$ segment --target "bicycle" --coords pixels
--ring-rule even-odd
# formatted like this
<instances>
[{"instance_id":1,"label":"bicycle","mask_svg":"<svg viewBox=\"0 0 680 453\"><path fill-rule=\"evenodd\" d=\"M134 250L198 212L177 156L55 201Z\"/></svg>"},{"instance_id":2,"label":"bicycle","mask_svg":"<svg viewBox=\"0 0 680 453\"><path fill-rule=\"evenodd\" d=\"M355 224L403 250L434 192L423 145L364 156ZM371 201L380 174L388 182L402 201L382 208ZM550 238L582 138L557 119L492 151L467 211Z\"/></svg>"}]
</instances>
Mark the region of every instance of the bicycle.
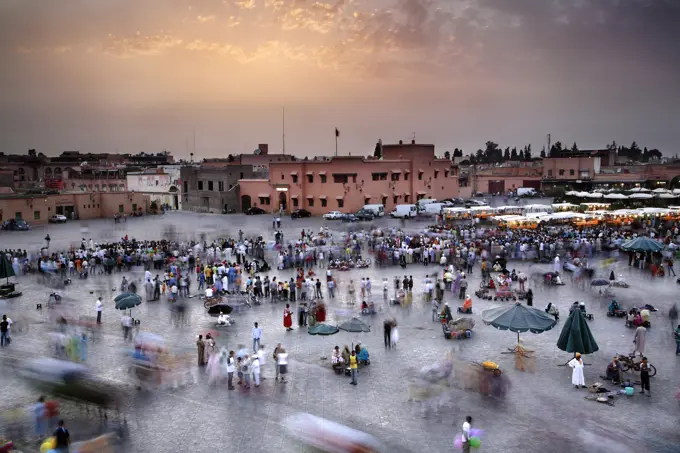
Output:
<instances>
[{"instance_id":1,"label":"bicycle","mask_svg":"<svg viewBox=\"0 0 680 453\"><path fill-rule=\"evenodd\" d=\"M631 369L634 371L639 372L640 370L641 361L635 361L636 357L634 354L627 356L619 356L619 361L621 365L621 370L625 372L629 371ZM649 376L652 377L656 375L656 369L653 365L649 364Z\"/></svg>"}]
</instances>

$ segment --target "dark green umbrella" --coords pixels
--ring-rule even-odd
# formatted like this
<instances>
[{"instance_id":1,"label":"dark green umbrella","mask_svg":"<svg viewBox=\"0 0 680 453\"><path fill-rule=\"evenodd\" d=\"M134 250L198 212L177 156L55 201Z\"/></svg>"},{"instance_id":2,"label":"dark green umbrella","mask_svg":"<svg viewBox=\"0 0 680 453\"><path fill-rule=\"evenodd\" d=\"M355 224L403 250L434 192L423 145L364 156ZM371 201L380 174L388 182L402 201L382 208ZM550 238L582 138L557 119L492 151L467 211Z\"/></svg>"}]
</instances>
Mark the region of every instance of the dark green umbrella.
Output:
<instances>
[{"instance_id":1,"label":"dark green umbrella","mask_svg":"<svg viewBox=\"0 0 680 453\"><path fill-rule=\"evenodd\" d=\"M140 296L133 293L127 292L119 294L114 300L115 304L115 308L119 310L128 310L133 308L141 304L142 300Z\"/></svg>"},{"instance_id":2,"label":"dark green umbrella","mask_svg":"<svg viewBox=\"0 0 680 453\"><path fill-rule=\"evenodd\" d=\"M309 328L307 332L311 335L321 335L323 336L332 335L340 331L339 330L338 327L322 323L319 323L314 326Z\"/></svg>"},{"instance_id":3,"label":"dark green umbrella","mask_svg":"<svg viewBox=\"0 0 680 453\"><path fill-rule=\"evenodd\" d=\"M663 250L664 246L663 244L655 240L645 237L638 237L624 243L620 248L625 251L642 252L659 252Z\"/></svg>"},{"instance_id":4,"label":"dark green umbrella","mask_svg":"<svg viewBox=\"0 0 680 453\"><path fill-rule=\"evenodd\" d=\"M14 270L10 261L5 253L0 253L0 278L6 278L8 285L9 283L9 277L15 276Z\"/></svg>"},{"instance_id":5,"label":"dark green umbrella","mask_svg":"<svg viewBox=\"0 0 680 453\"><path fill-rule=\"evenodd\" d=\"M525 351L520 345L519 333L528 331L538 334L551 329L556 325L556 320L542 310L526 306L518 302L514 304L501 306L483 311L482 314L482 319L485 324L490 325L501 330L509 330L517 333L517 346L510 351L517 353L522 353Z\"/></svg>"},{"instance_id":6,"label":"dark green umbrella","mask_svg":"<svg viewBox=\"0 0 680 453\"><path fill-rule=\"evenodd\" d=\"M599 350L599 348L590 330L587 322L580 309L575 309L570 314L567 319L557 342L557 346L559 349L570 353L591 354Z\"/></svg>"},{"instance_id":7,"label":"dark green umbrella","mask_svg":"<svg viewBox=\"0 0 680 453\"><path fill-rule=\"evenodd\" d=\"M339 329L344 330L350 332L370 332L370 326L358 318L355 317L350 320L342 323L338 326Z\"/></svg>"}]
</instances>

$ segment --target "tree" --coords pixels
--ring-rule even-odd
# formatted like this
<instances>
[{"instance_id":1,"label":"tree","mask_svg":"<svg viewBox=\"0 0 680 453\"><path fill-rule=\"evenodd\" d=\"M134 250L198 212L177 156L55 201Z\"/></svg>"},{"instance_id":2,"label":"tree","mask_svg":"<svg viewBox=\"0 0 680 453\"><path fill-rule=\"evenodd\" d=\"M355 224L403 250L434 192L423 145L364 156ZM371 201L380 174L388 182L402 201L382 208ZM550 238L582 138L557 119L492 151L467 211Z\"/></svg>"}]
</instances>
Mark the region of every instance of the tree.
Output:
<instances>
[{"instance_id":1,"label":"tree","mask_svg":"<svg viewBox=\"0 0 680 453\"><path fill-rule=\"evenodd\" d=\"M463 150L461 149L455 148L453 154L453 156L454 158L459 157L463 157Z\"/></svg>"},{"instance_id":2,"label":"tree","mask_svg":"<svg viewBox=\"0 0 680 453\"><path fill-rule=\"evenodd\" d=\"M469 163L472 165L475 165L477 162L477 160L475 156L473 155L471 155L469 159ZM463 162L466 162L464 161L460 164L463 165Z\"/></svg>"},{"instance_id":3,"label":"tree","mask_svg":"<svg viewBox=\"0 0 680 453\"><path fill-rule=\"evenodd\" d=\"M614 141L609 145L607 145L607 149L610 150L615 150L617 149L617 145L616 141Z\"/></svg>"},{"instance_id":4,"label":"tree","mask_svg":"<svg viewBox=\"0 0 680 453\"><path fill-rule=\"evenodd\" d=\"M544 145L540 153L540 157L542 158L546 158L546 154L545 147Z\"/></svg>"},{"instance_id":5,"label":"tree","mask_svg":"<svg viewBox=\"0 0 680 453\"><path fill-rule=\"evenodd\" d=\"M522 161L526 160L525 159L524 152L524 150L520 150L519 156L519 160Z\"/></svg>"},{"instance_id":6,"label":"tree","mask_svg":"<svg viewBox=\"0 0 680 453\"><path fill-rule=\"evenodd\" d=\"M649 150L648 155L650 160L659 159L660 159L663 157L661 152L657 149L651 149L653 150Z\"/></svg>"},{"instance_id":7,"label":"tree","mask_svg":"<svg viewBox=\"0 0 680 453\"><path fill-rule=\"evenodd\" d=\"M511 161L515 161L519 160L519 158L516 147L513 147L510 154L510 159Z\"/></svg>"},{"instance_id":8,"label":"tree","mask_svg":"<svg viewBox=\"0 0 680 453\"><path fill-rule=\"evenodd\" d=\"M483 151L480 149L478 149L475 154L475 159L476 163L483 163L484 161L484 151Z\"/></svg>"},{"instance_id":9,"label":"tree","mask_svg":"<svg viewBox=\"0 0 680 453\"><path fill-rule=\"evenodd\" d=\"M526 146L524 150L524 159L525 161L529 161L532 159L532 155L531 146L530 144Z\"/></svg>"},{"instance_id":10,"label":"tree","mask_svg":"<svg viewBox=\"0 0 680 453\"><path fill-rule=\"evenodd\" d=\"M510 159L510 148L508 147L507 146L504 152L503 159L505 161L509 161Z\"/></svg>"},{"instance_id":11,"label":"tree","mask_svg":"<svg viewBox=\"0 0 680 453\"><path fill-rule=\"evenodd\" d=\"M451 160L451 153L448 151L447 150L444 154L444 156L447 160Z\"/></svg>"},{"instance_id":12,"label":"tree","mask_svg":"<svg viewBox=\"0 0 680 453\"><path fill-rule=\"evenodd\" d=\"M35 149L29 149L28 151L28 155L31 157L36 157L37 153Z\"/></svg>"},{"instance_id":13,"label":"tree","mask_svg":"<svg viewBox=\"0 0 680 453\"><path fill-rule=\"evenodd\" d=\"M575 141L572 146L570 151L573 153L575 153L579 151L579 149Z\"/></svg>"},{"instance_id":14,"label":"tree","mask_svg":"<svg viewBox=\"0 0 680 453\"><path fill-rule=\"evenodd\" d=\"M227 159L229 163L230 162L234 162L235 160L235 158L233 154L229 154Z\"/></svg>"},{"instance_id":15,"label":"tree","mask_svg":"<svg viewBox=\"0 0 680 453\"><path fill-rule=\"evenodd\" d=\"M502 162L502 151L497 143L491 141L487 141L485 145L484 157L486 162L493 163Z\"/></svg>"},{"instance_id":16,"label":"tree","mask_svg":"<svg viewBox=\"0 0 680 453\"><path fill-rule=\"evenodd\" d=\"M382 145L380 140L379 139L375 146L374 151L374 158L381 159L382 157Z\"/></svg>"},{"instance_id":17,"label":"tree","mask_svg":"<svg viewBox=\"0 0 680 453\"><path fill-rule=\"evenodd\" d=\"M555 155L560 154L563 150L562 145L560 141L557 141L556 143L551 146L550 153L551 155Z\"/></svg>"}]
</instances>

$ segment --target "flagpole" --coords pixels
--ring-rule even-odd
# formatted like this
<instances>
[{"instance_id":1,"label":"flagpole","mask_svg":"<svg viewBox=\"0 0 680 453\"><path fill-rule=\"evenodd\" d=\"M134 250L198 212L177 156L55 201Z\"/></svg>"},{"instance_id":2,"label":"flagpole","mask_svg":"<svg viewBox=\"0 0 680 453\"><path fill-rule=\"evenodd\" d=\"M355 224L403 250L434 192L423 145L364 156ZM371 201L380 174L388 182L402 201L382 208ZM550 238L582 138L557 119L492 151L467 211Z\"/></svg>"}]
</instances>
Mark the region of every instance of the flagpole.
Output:
<instances>
[{"instance_id":1,"label":"flagpole","mask_svg":"<svg viewBox=\"0 0 680 453\"><path fill-rule=\"evenodd\" d=\"M335 129L335 155L337 158L338 154L338 145L339 131L337 127Z\"/></svg>"}]
</instances>

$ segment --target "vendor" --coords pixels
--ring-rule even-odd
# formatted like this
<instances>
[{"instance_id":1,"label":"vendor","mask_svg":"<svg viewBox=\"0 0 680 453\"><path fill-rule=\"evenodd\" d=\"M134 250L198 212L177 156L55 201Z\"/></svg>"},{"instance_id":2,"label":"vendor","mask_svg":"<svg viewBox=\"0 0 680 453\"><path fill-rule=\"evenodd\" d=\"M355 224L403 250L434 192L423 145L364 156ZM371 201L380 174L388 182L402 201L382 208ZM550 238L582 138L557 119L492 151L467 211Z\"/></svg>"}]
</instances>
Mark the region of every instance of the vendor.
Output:
<instances>
[{"instance_id":1,"label":"vendor","mask_svg":"<svg viewBox=\"0 0 680 453\"><path fill-rule=\"evenodd\" d=\"M463 313L471 314L472 312L472 300L470 296L471 295L466 295L466 297L463 305L460 311Z\"/></svg>"},{"instance_id":2,"label":"vendor","mask_svg":"<svg viewBox=\"0 0 680 453\"><path fill-rule=\"evenodd\" d=\"M208 298L213 298L213 291L212 287L208 286L205 291L205 297Z\"/></svg>"},{"instance_id":3,"label":"vendor","mask_svg":"<svg viewBox=\"0 0 680 453\"><path fill-rule=\"evenodd\" d=\"M620 308L616 300L612 300L608 307L608 311L611 313L613 313L620 310Z\"/></svg>"},{"instance_id":4,"label":"vendor","mask_svg":"<svg viewBox=\"0 0 680 453\"><path fill-rule=\"evenodd\" d=\"M545 312L553 316L556 320L559 319L559 311L557 307L553 304L549 302L545 309Z\"/></svg>"},{"instance_id":5,"label":"vendor","mask_svg":"<svg viewBox=\"0 0 680 453\"><path fill-rule=\"evenodd\" d=\"M606 378L612 381L613 384L618 385L621 381L621 366L618 360L618 357L614 356L612 360L608 365L606 369Z\"/></svg>"},{"instance_id":6,"label":"vendor","mask_svg":"<svg viewBox=\"0 0 680 453\"><path fill-rule=\"evenodd\" d=\"M340 347L336 345L332 353L331 360L332 365L333 367L342 366L345 362L344 358L343 358L339 348Z\"/></svg>"}]
</instances>

